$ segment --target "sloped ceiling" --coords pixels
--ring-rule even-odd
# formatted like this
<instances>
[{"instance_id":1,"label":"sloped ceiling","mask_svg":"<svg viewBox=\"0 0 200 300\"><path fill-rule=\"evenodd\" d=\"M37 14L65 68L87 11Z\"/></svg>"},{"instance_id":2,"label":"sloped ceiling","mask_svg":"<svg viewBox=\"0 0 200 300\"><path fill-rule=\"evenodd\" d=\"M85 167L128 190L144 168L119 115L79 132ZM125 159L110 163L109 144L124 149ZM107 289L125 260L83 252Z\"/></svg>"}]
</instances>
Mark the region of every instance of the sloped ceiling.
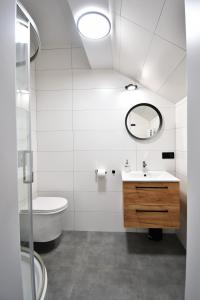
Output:
<instances>
[{"instance_id":1,"label":"sloped ceiling","mask_svg":"<svg viewBox=\"0 0 200 300\"><path fill-rule=\"evenodd\" d=\"M186 95L186 72L185 59L186 53L185 30L184 0L56 0L22 0L22 1L33 17L38 25L41 37L43 48L60 48L72 46L83 46L87 55L91 68L113 68L164 97L175 103L181 99ZM96 42L90 41L79 36L75 24L78 12L92 8L102 10L111 18L112 24L112 30L111 35L104 40Z\"/></svg>"},{"instance_id":2,"label":"sloped ceiling","mask_svg":"<svg viewBox=\"0 0 200 300\"><path fill-rule=\"evenodd\" d=\"M143 85L172 101L176 102L183 98L186 94L186 73L185 62L186 50L185 27L184 0L110 0L111 7L115 28L115 33L113 39L113 60L114 68L134 79Z\"/></svg>"},{"instance_id":3,"label":"sloped ceiling","mask_svg":"<svg viewBox=\"0 0 200 300\"><path fill-rule=\"evenodd\" d=\"M69 6L67 0L19 0L25 7L31 15L38 27L42 44L42 47L46 49L50 48L60 48L82 46L82 43L79 35L76 29L76 26Z\"/></svg>"}]
</instances>

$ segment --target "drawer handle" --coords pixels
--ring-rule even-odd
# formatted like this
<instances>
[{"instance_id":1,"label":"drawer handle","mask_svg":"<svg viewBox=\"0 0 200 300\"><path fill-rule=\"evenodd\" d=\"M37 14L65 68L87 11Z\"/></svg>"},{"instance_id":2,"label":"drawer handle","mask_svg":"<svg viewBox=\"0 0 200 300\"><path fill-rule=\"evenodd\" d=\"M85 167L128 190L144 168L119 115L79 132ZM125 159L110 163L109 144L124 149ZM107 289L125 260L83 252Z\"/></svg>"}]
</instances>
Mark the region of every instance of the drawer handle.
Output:
<instances>
[{"instance_id":1,"label":"drawer handle","mask_svg":"<svg viewBox=\"0 0 200 300\"><path fill-rule=\"evenodd\" d=\"M136 213L146 212L149 213L147 212L152 213L156 212L161 213L168 213L168 210L167 209L163 210L149 210L145 209L147 210L143 209L136 209Z\"/></svg>"},{"instance_id":2,"label":"drawer handle","mask_svg":"<svg viewBox=\"0 0 200 300\"><path fill-rule=\"evenodd\" d=\"M168 187L166 186L161 187L155 186L136 186L137 191L138 190L142 189L140 190L145 189L168 189Z\"/></svg>"}]
</instances>

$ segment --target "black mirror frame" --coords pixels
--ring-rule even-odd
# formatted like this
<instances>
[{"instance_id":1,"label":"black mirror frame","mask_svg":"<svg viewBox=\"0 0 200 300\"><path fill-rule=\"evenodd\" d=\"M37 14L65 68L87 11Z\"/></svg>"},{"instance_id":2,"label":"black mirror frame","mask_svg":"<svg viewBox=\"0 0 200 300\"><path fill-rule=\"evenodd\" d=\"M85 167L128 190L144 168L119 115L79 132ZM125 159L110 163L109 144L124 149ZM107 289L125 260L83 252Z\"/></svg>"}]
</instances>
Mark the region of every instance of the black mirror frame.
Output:
<instances>
[{"instance_id":1,"label":"black mirror frame","mask_svg":"<svg viewBox=\"0 0 200 300\"><path fill-rule=\"evenodd\" d=\"M125 125L126 129L129 134L129 135L138 140L149 140L153 138L158 135L158 134L162 127L163 122L163 118L161 113L154 105L147 103L142 103L138 104L132 107L127 113L125 119ZM141 138L136 136L131 133L128 127L127 122L128 117L131 111L136 108L140 106L147 106L155 110L157 113L159 117L160 122L159 127L156 134L151 137L147 138Z\"/></svg>"}]
</instances>

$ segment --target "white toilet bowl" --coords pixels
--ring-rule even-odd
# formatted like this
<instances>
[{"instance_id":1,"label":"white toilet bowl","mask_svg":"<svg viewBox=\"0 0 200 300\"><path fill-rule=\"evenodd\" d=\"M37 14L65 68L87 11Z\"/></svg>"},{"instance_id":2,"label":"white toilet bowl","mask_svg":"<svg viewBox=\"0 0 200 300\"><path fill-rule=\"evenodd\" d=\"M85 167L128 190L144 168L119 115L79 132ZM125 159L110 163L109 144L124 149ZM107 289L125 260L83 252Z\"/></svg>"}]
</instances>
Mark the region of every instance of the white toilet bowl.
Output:
<instances>
[{"instance_id":1,"label":"white toilet bowl","mask_svg":"<svg viewBox=\"0 0 200 300\"><path fill-rule=\"evenodd\" d=\"M68 202L65 198L57 197L38 197L33 200L32 204L33 216L33 242L46 242L53 241L61 235L62 231L62 215L68 206ZM25 209L20 212L21 241L29 241L29 220L28 211Z\"/></svg>"}]
</instances>

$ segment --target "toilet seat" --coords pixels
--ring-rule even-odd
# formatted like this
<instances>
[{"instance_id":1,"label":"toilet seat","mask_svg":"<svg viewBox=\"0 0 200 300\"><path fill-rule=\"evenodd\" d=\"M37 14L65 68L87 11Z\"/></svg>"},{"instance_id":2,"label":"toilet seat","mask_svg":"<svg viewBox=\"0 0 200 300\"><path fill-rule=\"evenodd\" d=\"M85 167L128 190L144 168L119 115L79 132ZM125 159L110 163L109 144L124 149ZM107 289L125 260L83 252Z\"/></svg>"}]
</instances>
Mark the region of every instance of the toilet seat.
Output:
<instances>
[{"instance_id":1,"label":"toilet seat","mask_svg":"<svg viewBox=\"0 0 200 300\"><path fill-rule=\"evenodd\" d=\"M57 197L38 197L33 200L33 213L48 213L48 214L52 213L56 213L60 211L65 210L68 206L68 202L65 198Z\"/></svg>"},{"instance_id":2,"label":"toilet seat","mask_svg":"<svg viewBox=\"0 0 200 300\"><path fill-rule=\"evenodd\" d=\"M68 207L68 200L64 198L58 197L36 197L32 202L32 208L33 214L52 214L60 212L64 210ZM23 210L21 211L27 213L27 210Z\"/></svg>"}]
</instances>

